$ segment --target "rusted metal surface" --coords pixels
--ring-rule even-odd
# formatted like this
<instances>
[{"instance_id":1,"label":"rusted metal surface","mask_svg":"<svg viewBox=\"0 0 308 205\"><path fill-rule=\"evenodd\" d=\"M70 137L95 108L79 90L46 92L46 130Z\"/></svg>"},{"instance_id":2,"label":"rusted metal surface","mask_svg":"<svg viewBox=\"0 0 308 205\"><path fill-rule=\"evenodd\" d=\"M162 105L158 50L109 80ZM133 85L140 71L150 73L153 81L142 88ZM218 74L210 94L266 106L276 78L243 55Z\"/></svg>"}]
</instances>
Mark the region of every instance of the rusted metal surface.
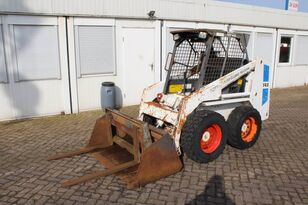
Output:
<instances>
[{"instance_id":1,"label":"rusted metal surface","mask_svg":"<svg viewBox=\"0 0 308 205\"><path fill-rule=\"evenodd\" d=\"M113 141L121 147L126 149L129 153L134 154L134 149L133 145L130 144L130 143L123 139L117 136L114 136L113 139Z\"/></svg>"},{"instance_id":2,"label":"rusted metal surface","mask_svg":"<svg viewBox=\"0 0 308 205\"><path fill-rule=\"evenodd\" d=\"M138 187L157 180L170 175L176 173L182 169L182 163L176 152L174 143L173 138L172 140L170 136L166 135L159 140L155 142L147 149L145 151L142 155L140 164L136 175L134 178L134 180L129 183L129 187Z\"/></svg>"},{"instance_id":3,"label":"rusted metal surface","mask_svg":"<svg viewBox=\"0 0 308 205\"><path fill-rule=\"evenodd\" d=\"M141 111L142 109L142 113L147 114L154 117L158 119L160 119L171 124L176 125L178 116L178 112L164 106L158 103L150 102L145 102L141 104L140 109Z\"/></svg>"},{"instance_id":4,"label":"rusted metal surface","mask_svg":"<svg viewBox=\"0 0 308 205\"><path fill-rule=\"evenodd\" d=\"M70 157L83 154L94 152L105 147L106 146L97 145L99 146L94 146L81 148L78 150L76 150L69 152L56 155L53 156L48 158L47 160L50 161L50 160L54 160Z\"/></svg>"},{"instance_id":5,"label":"rusted metal surface","mask_svg":"<svg viewBox=\"0 0 308 205\"><path fill-rule=\"evenodd\" d=\"M123 181L127 183L130 188L141 186L180 171L182 167L182 163L177 155L174 142L168 134L164 131L149 125L146 123L132 118L117 111L109 110L106 115L97 120L91 137L87 146L79 150L54 156L48 159L50 160L73 156L75 155L89 153L104 165L105 170L99 171L77 178L67 180L62 183L62 186L70 186L90 180L114 174L120 177ZM112 133L112 127L116 128L116 133Z\"/></svg>"},{"instance_id":6,"label":"rusted metal surface","mask_svg":"<svg viewBox=\"0 0 308 205\"><path fill-rule=\"evenodd\" d=\"M101 177L104 177L109 175L114 174L121 171L129 168L134 166L138 164L137 162L133 161L128 161L130 162L123 163L106 170L102 171L98 171L84 176L68 180L63 182L62 185L63 187L67 187L71 186L84 182Z\"/></svg>"},{"instance_id":7,"label":"rusted metal surface","mask_svg":"<svg viewBox=\"0 0 308 205\"><path fill-rule=\"evenodd\" d=\"M96 146L98 145L106 147L111 145L113 144L112 139L108 136L111 136L112 135L110 118L111 118L110 114L106 114L106 115L98 119L97 120L93 130L92 133L91 137L87 146L88 147Z\"/></svg>"}]
</instances>

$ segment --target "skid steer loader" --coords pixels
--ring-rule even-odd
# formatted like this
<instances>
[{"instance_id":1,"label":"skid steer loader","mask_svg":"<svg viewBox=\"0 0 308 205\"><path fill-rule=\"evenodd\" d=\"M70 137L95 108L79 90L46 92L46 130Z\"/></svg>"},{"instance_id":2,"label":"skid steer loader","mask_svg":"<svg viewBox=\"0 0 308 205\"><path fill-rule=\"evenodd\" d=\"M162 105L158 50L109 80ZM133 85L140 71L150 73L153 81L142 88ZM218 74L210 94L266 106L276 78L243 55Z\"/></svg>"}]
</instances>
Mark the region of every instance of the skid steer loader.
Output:
<instances>
[{"instance_id":1,"label":"skid steer loader","mask_svg":"<svg viewBox=\"0 0 308 205\"><path fill-rule=\"evenodd\" d=\"M182 30L172 32L175 43L173 52L168 55L166 66L167 73L166 80L150 86L143 91L138 119L134 119L116 110L106 110L106 114L97 120L91 137L87 146L79 150L54 156L48 159L53 160L82 154L89 153L104 165L105 169L77 178L65 181L62 186L69 186L97 178L113 174L117 175L130 187L138 187L175 173L181 170L183 165L179 156L184 153L191 159L200 163L206 163L215 159L222 153L227 142L232 146L241 149L249 148L255 144L260 134L262 121L267 119L269 114L269 67L260 58L249 62L246 47L246 35L232 33L216 30L197 29L192 30Z\"/></svg>"}]
</instances>

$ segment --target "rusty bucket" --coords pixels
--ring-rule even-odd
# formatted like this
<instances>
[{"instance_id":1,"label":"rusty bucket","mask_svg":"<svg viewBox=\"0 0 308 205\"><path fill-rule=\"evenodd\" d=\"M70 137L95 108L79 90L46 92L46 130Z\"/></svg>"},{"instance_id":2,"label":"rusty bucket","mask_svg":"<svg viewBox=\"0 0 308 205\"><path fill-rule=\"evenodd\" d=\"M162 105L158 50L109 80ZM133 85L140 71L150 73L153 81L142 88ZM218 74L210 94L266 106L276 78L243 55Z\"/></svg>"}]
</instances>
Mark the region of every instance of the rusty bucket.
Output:
<instances>
[{"instance_id":1,"label":"rusty bucket","mask_svg":"<svg viewBox=\"0 0 308 205\"><path fill-rule=\"evenodd\" d=\"M152 126L144 122L132 118L118 111L108 109L106 115L97 120L91 137L87 146L78 150L50 157L48 160L54 160L77 155L88 153L99 161L106 169L85 175L81 177L67 180L61 184L65 187L75 185L89 180L114 174L118 176L127 184L128 188L135 188L173 174L181 170L183 165L177 154L173 139L165 131Z\"/></svg>"}]
</instances>

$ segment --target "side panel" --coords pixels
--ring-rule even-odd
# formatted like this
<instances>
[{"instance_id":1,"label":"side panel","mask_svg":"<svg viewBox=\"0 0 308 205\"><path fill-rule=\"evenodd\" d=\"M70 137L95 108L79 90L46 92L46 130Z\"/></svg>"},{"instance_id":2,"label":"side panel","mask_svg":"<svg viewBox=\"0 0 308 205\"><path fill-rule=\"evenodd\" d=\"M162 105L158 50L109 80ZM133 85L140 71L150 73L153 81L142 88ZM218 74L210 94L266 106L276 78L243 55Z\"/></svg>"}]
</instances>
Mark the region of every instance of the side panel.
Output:
<instances>
[{"instance_id":1,"label":"side panel","mask_svg":"<svg viewBox=\"0 0 308 205\"><path fill-rule=\"evenodd\" d=\"M261 59L256 60L255 70L249 74L247 78L248 82L246 86L246 91L242 94L226 94L222 95L222 100L211 102L202 103L210 109L215 111L223 115L226 120L228 119L229 115L234 108L243 104L251 104L254 108L258 110L261 116L262 120L266 120L269 116L270 96L270 78L271 68L268 63L262 61ZM234 97L229 99L224 98Z\"/></svg>"},{"instance_id":2,"label":"side panel","mask_svg":"<svg viewBox=\"0 0 308 205\"><path fill-rule=\"evenodd\" d=\"M212 106L207 106L206 108L207 110L211 110L216 112L222 115L225 119L226 120L227 120L232 111L237 107L238 107L244 104L244 102L242 103L234 103L224 104Z\"/></svg>"},{"instance_id":3,"label":"side panel","mask_svg":"<svg viewBox=\"0 0 308 205\"><path fill-rule=\"evenodd\" d=\"M255 71L253 74L252 81L252 88L251 92L250 101L254 108L258 110L261 116L262 120L264 120L268 119L269 115L270 97L270 70L271 68L268 63L261 61L263 60L258 60L258 62L256 66Z\"/></svg>"}]
</instances>

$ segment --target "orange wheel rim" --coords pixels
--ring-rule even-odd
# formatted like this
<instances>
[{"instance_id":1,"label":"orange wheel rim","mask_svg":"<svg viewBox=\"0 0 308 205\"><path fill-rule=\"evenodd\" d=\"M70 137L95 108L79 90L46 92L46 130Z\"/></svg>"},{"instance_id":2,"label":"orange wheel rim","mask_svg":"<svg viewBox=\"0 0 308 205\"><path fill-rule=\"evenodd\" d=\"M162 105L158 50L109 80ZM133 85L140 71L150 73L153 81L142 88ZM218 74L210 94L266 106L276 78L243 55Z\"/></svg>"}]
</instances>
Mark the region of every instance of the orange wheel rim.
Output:
<instances>
[{"instance_id":1,"label":"orange wheel rim","mask_svg":"<svg viewBox=\"0 0 308 205\"><path fill-rule=\"evenodd\" d=\"M222 138L222 131L219 125L217 124L212 124L204 130L203 134L200 140L200 147L203 152L207 154L209 154L215 151L219 146L221 142Z\"/></svg>"},{"instance_id":2,"label":"orange wheel rim","mask_svg":"<svg viewBox=\"0 0 308 205\"><path fill-rule=\"evenodd\" d=\"M246 142L252 142L257 132L257 128L258 128L255 118L251 117L247 117L249 118L246 118L242 126L241 131L241 136L242 140Z\"/></svg>"}]
</instances>

